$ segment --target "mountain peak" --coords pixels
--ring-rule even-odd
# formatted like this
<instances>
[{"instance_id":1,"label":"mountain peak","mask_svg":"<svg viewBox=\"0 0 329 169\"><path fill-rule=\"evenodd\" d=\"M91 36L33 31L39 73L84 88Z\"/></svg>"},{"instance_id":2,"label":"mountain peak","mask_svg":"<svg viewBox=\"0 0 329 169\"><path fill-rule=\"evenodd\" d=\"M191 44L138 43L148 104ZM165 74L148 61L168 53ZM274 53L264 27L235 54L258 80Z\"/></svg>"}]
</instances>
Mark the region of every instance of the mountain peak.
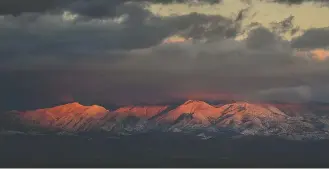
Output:
<instances>
[{"instance_id":1,"label":"mountain peak","mask_svg":"<svg viewBox=\"0 0 329 169\"><path fill-rule=\"evenodd\" d=\"M65 105L61 105L59 106L70 107L80 107L84 106L82 105L78 102L70 102L72 103L63 104Z\"/></svg>"},{"instance_id":2,"label":"mountain peak","mask_svg":"<svg viewBox=\"0 0 329 169\"><path fill-rule=\"evenodd\" d=\"M221 113L219 108L217 108L203 101L195 100L188 100L183 104L170 111L161 118L159 119L161 120L169 122L173 122L183 115L186 114L193 114L192 116L194 120L200 121L203 124L207 124L209 123L207 118L210 117L219 117Z\"/></svg>"},{"instance_id":3,"label":"mountain peak","mask_svg":"<svg viewBox=\"0 0 329 169\"><path fill-rule=\"evenodd\" d=\"M98 120L106 116L109 111L103 107L98 105L84 106L77 102L70 103L49 108L39 109L33 111L19 112L19 119L28 124L34 124L37 120L38 125L49 129L59 129L67 131L87 131L93 128L96 124ZM88 125L85 125L86 121L91 120L89 119L94 119L90 122L88 122Z\"/></svg>"},{"instance_id":4,"label":"mountain peak","mask_svg":"<svg viewBox=\"0 0 329 169\"><path fill-rule=\"evenodd\" d=\"M86 106L89 108L84 112L91 114L95 114L108 112L110 110L108 110L101 106L97 105L93 105L91 106Z\"/></svg>"},{"instance_id":5,"label":"mountain peak","mask_svg":"<svg viewBox=\"0 0 329 169\"><path fill-rule=\"evenodd\" d=\"M207 105L209 104L203 101L197 100L189 100L185 102L184 101L183 105L194 104L207 104Z\"/></svg>"}]
</instances>

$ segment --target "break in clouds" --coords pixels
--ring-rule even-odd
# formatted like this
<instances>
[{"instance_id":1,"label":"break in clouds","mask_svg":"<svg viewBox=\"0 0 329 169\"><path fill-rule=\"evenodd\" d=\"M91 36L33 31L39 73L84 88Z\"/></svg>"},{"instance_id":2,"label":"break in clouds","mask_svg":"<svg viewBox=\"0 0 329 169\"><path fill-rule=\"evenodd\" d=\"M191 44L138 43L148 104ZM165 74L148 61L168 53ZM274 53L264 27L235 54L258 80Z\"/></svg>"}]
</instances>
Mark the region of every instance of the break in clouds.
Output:
<instances>
[{"instance_id":1,"label":"break in clouds","mask_svg":"<svg viewBox=\"0 0 329 169\"><path fill-rule=\"evenodd\" d=\"M325 101L329 99L329 82L326 77L329 77L329 62L324 55L321 60L298 54L297 49L309 51L316 49L325 49L329 47L329 26L312 28L303 31L302 35L291 39L287 39L275 30L261 24L261 19L255 28L248 27L242 22L252 17L246 14L247 8L235 11L236 15L231 17L218 14L208 14L193 12L187 14L163 16L158 15L150 10L150 3L109 0L40 1L18 2L11 0L0 2L0 67L5 70L36 70L44 71L57 69L84 70L78 75L60 74L50 75L46 78L40 77L24 77L20 79L19 84L28 86L23 89L14 80L5 82L3 85L11 86L13 90L20 91L38 91L40 97L68 98L72 100L81 98L113 103L118 102L126 104L137 103L165 102L175 99L187 99L196 93L202 93L200 97L208 94L217 95L221 100L223 95L232 99L291 101L298 102L311 101ZM294 17L299 16L293 16L289 23L273 20L280 29L292 34L295 28L293 24ZM16 99L8 92L1 96L5 100ZM247 32L247 38L237 39L242 32ZM93 70L100 70L101 74L92 74ZM319 15L319 19L326 20L326 16ZM30 93L33 97L37 97L35 93ZM210 99L206 97L198 99ZM226 3L221 1L217 3Z\"/></svg>"}]
</instances>

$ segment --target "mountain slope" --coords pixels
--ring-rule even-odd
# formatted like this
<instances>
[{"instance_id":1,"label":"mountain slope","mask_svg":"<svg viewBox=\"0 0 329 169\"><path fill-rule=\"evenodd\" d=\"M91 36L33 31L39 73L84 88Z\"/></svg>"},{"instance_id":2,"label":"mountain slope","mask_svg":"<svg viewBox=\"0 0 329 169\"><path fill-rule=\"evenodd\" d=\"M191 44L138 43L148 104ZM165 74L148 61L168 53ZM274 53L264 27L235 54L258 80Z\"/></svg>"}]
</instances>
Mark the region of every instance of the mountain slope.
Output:
<instances>
[{"instance_id":1,"label":"mountain slope","mask_svg":"<svg viewBox=\"0 0 329 169\"><path fill-rule=\"evenodd\" d=\"M178 118L181 117L185 115L190 114L192 118L198 121L199 123L209 125L208 117L212 117L215 118L220 116L221 114L221 108L219 108L212 106L207 103L202 101L189 100L184 103L176 108L161 116L156 119L156 121L160 122L171 122L171 123L176 121L180 119Z\"/></svg>"},{"instance_id":2,"label":"mountain slope","mask_svg":"<svg viewBox=\"0 0 329 169\"><path fill-rule=\"evenodd\" d=\"M56 130L75 131L86 131L96 127L100 119L110 112L104 108L100 106L95 105L89 106L84 106L76 102L73 103L71 103L50 108L40 109L32 111L20 112L16 113L20 122L27 125L32 126L38 126L44 128Z\"/></svg>"},{"instance_id":3,"label":"mountain slope","mask_svg":"<svg viewBox=\"0 0 329 169\"><path fill-rule=\"evenodd\" d=\"M126 107L122 107L114 111L120 114L132 115L137 117L144 118L150 118L158 114L168 108L168 106L124 106Z\"/></svg>"}]
</instances>

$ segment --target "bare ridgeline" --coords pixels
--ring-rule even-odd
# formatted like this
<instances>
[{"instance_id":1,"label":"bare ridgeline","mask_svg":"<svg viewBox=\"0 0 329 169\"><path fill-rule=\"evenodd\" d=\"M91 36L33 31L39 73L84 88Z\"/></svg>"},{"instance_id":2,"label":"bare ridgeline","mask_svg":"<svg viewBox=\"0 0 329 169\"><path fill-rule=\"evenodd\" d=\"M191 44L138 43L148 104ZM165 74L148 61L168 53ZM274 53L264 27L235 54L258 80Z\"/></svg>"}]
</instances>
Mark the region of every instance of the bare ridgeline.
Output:
<instances>
[{"instance_id":1,"label":"bare ridgeline","mask_svg":"<svg viewBox=\"0 0 329 169\"><path fill-rule=\"evenodd\" d=\"M2 114L1 120L3 144L1 144L1 165L10 167L29 166L33 167L64 166L75 166L84 167L88 166L115 167L174 167L178 166L187 167L204 166L217 167L241 167L245 166L256 167L284 167L329 166L325 154L329 147L328 132L329 118L322 113L328 109L327 105L273 104L259 104L243 102L237 102L222 104L209 104L203 101L189 100L184 103L175 105L139 106L124 106L111 111L99 105L85 106L76 102L43 109L24 111L9 111Z\"/></svg>"}]
</instances>

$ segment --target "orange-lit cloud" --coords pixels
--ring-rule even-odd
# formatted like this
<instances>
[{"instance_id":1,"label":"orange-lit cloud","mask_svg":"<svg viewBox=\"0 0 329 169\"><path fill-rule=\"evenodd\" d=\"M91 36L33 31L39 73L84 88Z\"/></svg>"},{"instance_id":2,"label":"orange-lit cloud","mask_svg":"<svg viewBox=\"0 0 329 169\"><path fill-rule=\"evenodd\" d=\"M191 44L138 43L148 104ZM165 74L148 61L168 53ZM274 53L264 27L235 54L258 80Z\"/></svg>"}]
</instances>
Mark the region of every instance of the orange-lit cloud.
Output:
<instances>
[{"instance_id":1,"label":"orange-lit cloud","mask_svg":"<svg viewBox=\"0 0 329 169\"><path fill-rule=\"evenodd\" d=\"M180 43L184 42L188 40L189 40L191 39L187 39L183 37L177 36L174 36L167 38L162 42L166 44L169 43Z\"/></svg>"},{"instance_id":2,"label":"orange-lit cloud","mask_svg":"<svg viewBox=\"0 0 329 169\"><path fill-rule=\"evenodd\" d=\"M296 55L296 56L310 58L317 61L324 61L328 59L329 57L329 51L325 49L317 48L319 49L307 50L297 50Z\"/></svg>"},{"instance_id":3,"label":"orange-lit cloud","mask_svg":"<svg viewBox=\"0 0 329 169\"><path fill-rule=\"evenodd\" d=\"M329 55L329 51L324 49L315 49L311 51L312 54L314 59L321 61L323 61L327 59L328 59Z\"/></svg>"}]
</instances>

